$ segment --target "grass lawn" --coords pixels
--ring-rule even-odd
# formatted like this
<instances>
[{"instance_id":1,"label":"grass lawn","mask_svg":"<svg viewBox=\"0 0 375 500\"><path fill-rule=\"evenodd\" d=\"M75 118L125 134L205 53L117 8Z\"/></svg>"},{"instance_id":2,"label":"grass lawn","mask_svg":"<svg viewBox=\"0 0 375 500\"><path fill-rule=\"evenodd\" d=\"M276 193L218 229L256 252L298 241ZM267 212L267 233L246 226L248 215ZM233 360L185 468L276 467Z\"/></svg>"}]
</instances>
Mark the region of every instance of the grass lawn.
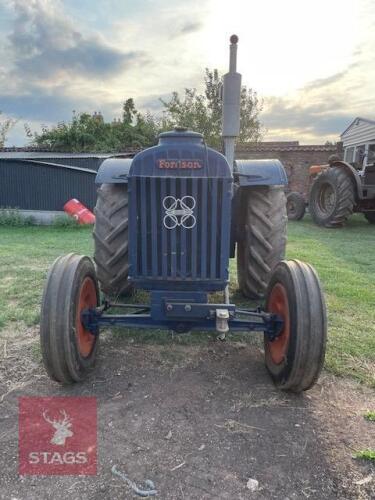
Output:
<instances>
[{"instance_id":1,"label":"grass lawn","mask_svg":"<svg viewBox=\"0 0 375 500\"><path fill-rule=\"evenodd\" d=\"M320 228L314 225L307 216L305 221L289 223L287 256L307 261L316 267L325 289L328 307L329 327L329 335L326 362L326 369L340 376L349 375L375 388L375 226L370 226L362 216L354 216L345 228L336 230ZM63 253L74 252L92 255L93 246L90 228L12 227L0 227L0 335L2 330L21 332L25 324L29 326L37 324L39 320L39 306L43 284L48 268L55 258ZM231 263L233 282L231 288L235 289L235 261Z\"/></svg>"}]
</instances>

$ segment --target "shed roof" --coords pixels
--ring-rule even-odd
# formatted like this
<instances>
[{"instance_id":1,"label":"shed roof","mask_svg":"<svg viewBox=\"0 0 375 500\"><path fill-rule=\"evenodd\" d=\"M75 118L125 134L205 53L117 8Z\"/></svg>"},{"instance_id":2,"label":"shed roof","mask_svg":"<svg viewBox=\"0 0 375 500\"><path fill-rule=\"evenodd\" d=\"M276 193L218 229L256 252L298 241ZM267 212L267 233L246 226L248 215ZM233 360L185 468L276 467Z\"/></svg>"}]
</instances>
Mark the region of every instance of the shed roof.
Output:
<instances>
[{"instance_id":1,"label":"shed roof","mask_svg":"<svg viewBox=\"0 0 375 500\"><path fill-rule=\"evenodd\" d=\"M341 133L341 137L343 137L349 130L352 126L359 123L360 122L364 122L375 126L375 120L373 120L361 117L356 117L345 130Z\"/></svg>"},{"instance_id":2,"label":"shed roof","mask_svg":"<svg viewBox=\"0 0 375 500\"><path fill-rule=\"evenodd\" d=\"M256 144L241 144L237 145L236 150L238 152L291 152L312 152L316 151L329 152L337 152L337 145L299 145L299 143L293 145L289 143L281 142L279 144L275 142L270 144L261 142Z\"/></svg>"}]
</instances>

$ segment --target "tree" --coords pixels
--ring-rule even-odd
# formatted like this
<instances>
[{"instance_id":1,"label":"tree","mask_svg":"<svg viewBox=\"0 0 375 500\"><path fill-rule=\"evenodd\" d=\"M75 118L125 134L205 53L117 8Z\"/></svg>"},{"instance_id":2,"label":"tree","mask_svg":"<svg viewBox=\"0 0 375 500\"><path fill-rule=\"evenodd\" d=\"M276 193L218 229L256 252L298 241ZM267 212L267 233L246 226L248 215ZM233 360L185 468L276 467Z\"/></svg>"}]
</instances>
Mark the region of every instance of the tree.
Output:
<instances>
[{"instance_id":1,"label":"tree","mask_svg":"<svg viewBox=\"0 0 375 500\"><path fill-rule=\"evenodd\" d=\"M155 144L159 132L172 129L176 126L186 126L191 129L202 133L210 146L220 148L221 144L221 117L222 113L221 92L222 80L217 69L212 70L206 69L204 79L204 93L199 92L196 88L186 89L182 97L177 92L173 92L170 101L160 100L164 108L161 119L149 113L142 113L137 110L133 98L127 98L122 105L122 117L109 123L105 122L101 113L74 113L71 122L62 122L52 127L43 127L41 133L32 133L27 125L26 132L35 145L48 148L53 150L79 152L117 152L129 147L135 147L144 148ZM241 104L240 109L241 117L240 142L257 142L261 135L261 128L259 120L259 115L262 105L254 91L243 86L241 92Z\"/></svg>"},{"instance_id":2,"label":"tree","mask_svg":"<svg viewBox=\"0 0 375 500\"><path fill-rule=\"evenodd\" d=\"M5 144L7 137L8 133L16 123L16 120L9 118L1 120L0 121L0 148L3 148ZM0 112L0 116L2 114L1 110Z\"/></svg>"},{"instance_id":3,"label":"tree","mask_svg":"<svg viewBox=\"0 0 375 500\"><path fill-rule=\"evenodd\" d=\"M61 122L49 128L44 126L41 133L34 133L26 126L27 135L32 138L35 145L57 151L84 152L116 152L121 151L128 147L147 147L155 144L158 131L158 127L153 117L149 114L144 115L136 111L133 99L127 99L123 105L123 115L122 119L105 122L101 113L94 112L94 114L73 112L73 116L71 122Z\"/></svg>"},{"instance_id":4,"label":"tree","mask_svg":"<svg viewBox=\"0 0 375 500\"><path fill-rule=\"evenodd\" d=\"M177 92L173 92L170 100L168 101L161 99L164 108L163 128L172 128L176 126L185 126L191 129L202 133L209 145L218 148L221 144L221 125L222 109L221 94L222 80L217 69L211 71L207 67L205 71L204 84L205 84L204 93L200 93L194 88L186 88L182 98ZM259 119L259 114L262 109L262 104L253 90L243 86L241 90L240 103L240 109L241 123L239 141L243 143L246 142L257 142L261 136L261 127Z\"/></svg>"},{"instance_id":5,"label":"tree","mask_svg":"<svg viewBox=\"0 0 375 500\"><path fill-rule=\"evenodd\" d=\"M128 98L123 104L123 123L129 124L130 126L137 117L138 113L135 107L135 104L133 98Z\"/></svg>"}]
</instances>

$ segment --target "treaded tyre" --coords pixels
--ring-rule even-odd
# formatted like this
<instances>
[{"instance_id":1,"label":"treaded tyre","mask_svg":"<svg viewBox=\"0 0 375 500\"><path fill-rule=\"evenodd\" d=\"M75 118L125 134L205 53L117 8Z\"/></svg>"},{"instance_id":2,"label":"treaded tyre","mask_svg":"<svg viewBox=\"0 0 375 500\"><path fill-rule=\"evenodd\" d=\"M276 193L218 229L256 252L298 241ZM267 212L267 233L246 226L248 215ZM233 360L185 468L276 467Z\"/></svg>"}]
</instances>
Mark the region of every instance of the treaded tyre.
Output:
<instances>
[{"instance_id":1,"label":"treaded tyre","mask_svg":"<svg viewBox=\"0 0 375 500\"><path fill-rule=\"evenodd\" d=\"M367 220L370 224L375 224L375 212L373 211L371 212L364 212L364 215Z\"/></svg>"},{"instance_id":2,"label":"treaded tyre","mask_svg":"<svg viewBox=\"0 0 375 500\"><path fill-rule=\"evenodd\" d=\"M284 258L286 243L286 226L287 222L285 194L282 187L266 186L245 189L242 193L240 203L240 218L238 234L237 255L237 267L239 288L246 297L256 299L264 296L272 271L278 262Z\"/></svg>"},{"instance_id":3,"label":"treaded tyre","mask_svg":"<svg viewBox=\"0 0 375 500\"><path fill-rule=\"evenodd\" d=\"M280 336L271 342L265 334L265 360L266 366L274 382L280 389L300 392L311 388L317 380L324 362L327 332L326 308L324 297L318 276L311 265L296 260L280 262L273 272L267 291L266 310L282 317L284 321L284 326Z\"/></svg>"},{"instance_id":4,"label":"treaded tyre","mask_svg":"<svg viewBox=\"0 0 375 500\"><path fill-rule=\"evenodd\" d=\"M353 183L349 173L344 168L338 167L332 167L324 171L317 177L312 186L309 201L309 210L312 218L315 223L326 227L338 227L342 226L350 215L352 215L355 202L355 192Z\"/></svg>"},{"instance_id":5,"label":"treaded tyre","mask_svg":"<svg viewBox=\"0 0 375 500\"><path fill-rule=\"evenodd\" d=\"M54 380L66 384L82 381L94 364L98 345L98 338L84 328L81 321L81 312L85 309L98 307L99 303L99 291L93 262L87 257L71 253L56 259L49 271L44 289L41 307L40 338L43 363L50 377Z\"/></svg>"},{"instance_id":6,"label":"treaded tyre","mask_svg":"<svg viewBox=\"0 0 375 500\"><path fill-rule=\"evenodd\" d=\"M105 295L115 297L128 294L131 291L132 287L128 280L129 265L128 262L128 188L127 184L103 184L98 190L98 197L95 209L96 220L93 233L95 245L94 252L94 260L97 267L97 274L101 289Z\"/></svg>"},{"instance_id":7,"label":"treaded tyre","mask_svg":"<svg viewBox=\"0 0 375 500\"><path fill-rule=\"evenodd\" d=\"M292 192L287 195L286 200L287 215L289 220L293 220L297 221L302 219L305 215L306 205L304 197L300 193L296 192Z\"/></svg>"}]
</instances>

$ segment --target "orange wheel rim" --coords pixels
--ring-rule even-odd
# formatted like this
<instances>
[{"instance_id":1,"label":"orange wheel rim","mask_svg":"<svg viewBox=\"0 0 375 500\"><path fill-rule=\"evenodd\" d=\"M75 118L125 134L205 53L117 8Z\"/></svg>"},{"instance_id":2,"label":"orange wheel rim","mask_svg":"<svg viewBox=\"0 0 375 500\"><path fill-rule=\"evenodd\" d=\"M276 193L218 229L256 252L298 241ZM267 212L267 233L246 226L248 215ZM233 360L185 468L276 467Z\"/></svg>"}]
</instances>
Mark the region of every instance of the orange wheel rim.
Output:
<instances>
[{"instance_id":1,"label":"orange wheel rim","mask_svg":"<svg viewBox=\"0 0 375 500\"><path fill-rule=\"evenodd\" d=\"M95 343L95 336L89 331L84 328L81 319L81 314L83 310L97 307L97 296L95 283L91 277L86 277L83 282L79 291L78 304L76 318L76 331L78 347L80 354L84 357L89 356Z\"/></svg>"},{"instance_id":2,"label":"orange wheel rim","mask_svg":"<svg viewBox=\"0 0 375 500\"><path fill-rule=\"evenodd\" d=\"M282 363L286 356L290 334L290 317L288 297L285 287L281 283L276 283L272 289L268 300L267 307L267 311L278 315L283 319L284 323L281 333L275 340L267 342L267 347L273 363L278 364Z\"/></svg>"}]
</instances>

